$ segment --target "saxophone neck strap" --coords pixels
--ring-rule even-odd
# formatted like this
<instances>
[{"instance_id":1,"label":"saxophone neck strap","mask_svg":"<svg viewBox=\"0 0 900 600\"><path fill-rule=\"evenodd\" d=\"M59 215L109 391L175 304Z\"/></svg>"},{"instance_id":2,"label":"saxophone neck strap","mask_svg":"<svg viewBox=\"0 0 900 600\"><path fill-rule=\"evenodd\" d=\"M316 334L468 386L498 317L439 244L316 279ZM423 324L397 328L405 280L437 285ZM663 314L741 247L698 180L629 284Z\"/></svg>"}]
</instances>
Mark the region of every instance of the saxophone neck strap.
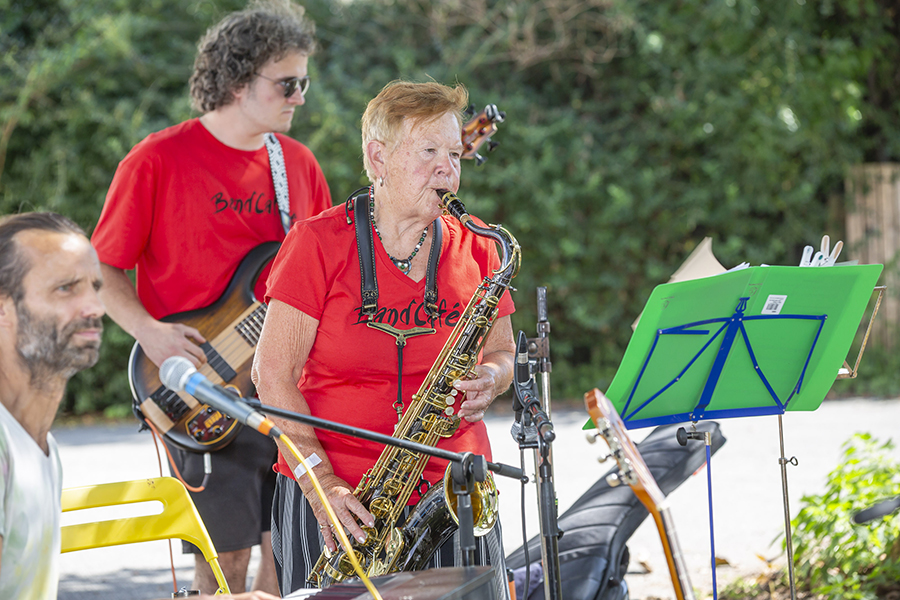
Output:
<instances>
[{"instance_id":1,"label":"saxophone neck strap","mask_svg":"<svg viewBox=\"0 0 900 600\"><path fill-rule=\"evenodd\" d=\"M435 328L415 327L405 330L398 329L386 323L381 323L371 320L366 323L368 327L381 331L390 335L395 338L397 347L398 357L398 370L397 399L392 405L397 414L399 424L402 417L404 407L402 393L403 369L403 350L409 338L421 335L429 335L437 333Z\"/></svg>"},{"instance_id":2,"label":"saxophone neck strap","mask_svg":"<svg viewBox=\"0 0 900 600\"><path fill-rule=\"evenodd\" d=\"M361 279L361 297L362 303L361 308L362 314L370 318L374 317L377 311L378 290L375 269L375 261L373 241L373 230L369 221L368 200L368 190L353 197L353 209Z\"/></svg>"},{"instance_id":3,"label":"saxophone neck strap","mask_svg":"<svg viewBox=\"0 0 900 600\"><path fill-rule=\"evenodd\" d=\"M426 275L426 286L424 295L425 311L431 318L436 319L439 315L437 303L438 297L436 283L436 273L441 252L443 227L439 217L433 222L431 248L430 246Z\"/></svg>"},{"instance_id":4,"label":"saxophone neck strap","mask_svg":"<svg viewBox=\"0 0 900 600\"><path fill-rule=\"evenodd\" d=\"M361 279L361 312L370 319L374 318L378 310L378 291L373 236L373 226L369 209L370 192L367 188L360 193L356 192L349 198L345 207L349 219L349 207L351 202L356 236ZM432 239L428 259L424 297L424 309L429 318L436 319L439 315L436 276L441 250L443 230L439 217L432 224Z\"/></svg>"}]
</instances>

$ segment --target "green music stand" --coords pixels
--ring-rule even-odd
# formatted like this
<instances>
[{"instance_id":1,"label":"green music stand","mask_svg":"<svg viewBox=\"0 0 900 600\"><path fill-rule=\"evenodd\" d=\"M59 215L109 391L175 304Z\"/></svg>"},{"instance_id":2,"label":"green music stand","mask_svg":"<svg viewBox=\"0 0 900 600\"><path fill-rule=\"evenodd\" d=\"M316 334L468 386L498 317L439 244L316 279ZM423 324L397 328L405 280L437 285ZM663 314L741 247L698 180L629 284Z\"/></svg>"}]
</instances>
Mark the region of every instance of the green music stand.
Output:
<instances>
[{"instance_id":1,"label":"green music stand","mask_svg":"<svg viewBox=\"0 0 900 600\"><path fill-rule=\"evenodd\" d=\"M817 410L840 372L881 272L883 265L837 265L830 267L800 267L768 266L752 267L705 278L660 285L652 293L607 394L628 429L673 423L745 416L778 415L782 454L781 461L788 559L792 594L795 598L786 471L787 460L784 456L781 416L785 411ZM710 524L712 536L712 508L710 491Z\"/></svg>"},{"instance_id":2,"label":"green music stand","mask_svg":"<svg viewBox=\"0 0 900 600\"><path fill-rule=\"evenodd\" d=\"M705 419L780 414L788 410L814 410L819 407L842 366L883 266L879 265L841 265L830 267L752 267L712 277L657 286L651 295L619 369L607 393L628 428Z\"/></svg>"}]
</instances>

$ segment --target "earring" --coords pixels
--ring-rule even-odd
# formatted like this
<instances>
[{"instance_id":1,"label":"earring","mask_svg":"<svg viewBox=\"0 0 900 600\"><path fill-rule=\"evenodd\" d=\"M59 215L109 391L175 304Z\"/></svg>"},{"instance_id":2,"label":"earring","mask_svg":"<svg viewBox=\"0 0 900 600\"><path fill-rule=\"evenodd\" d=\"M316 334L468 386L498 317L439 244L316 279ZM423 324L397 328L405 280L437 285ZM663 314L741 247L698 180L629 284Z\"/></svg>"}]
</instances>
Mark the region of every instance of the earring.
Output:
<instances>
[{"instance_id":1,"label":"earring","mask_svg":"<svg viewBox=\"0 0 900 600\"><path fill-rule=\"evenodd\" d=\"M384 178L383 176L379 178L379 184L380 186L384 186Z\"/></svg>"}]
</instances>

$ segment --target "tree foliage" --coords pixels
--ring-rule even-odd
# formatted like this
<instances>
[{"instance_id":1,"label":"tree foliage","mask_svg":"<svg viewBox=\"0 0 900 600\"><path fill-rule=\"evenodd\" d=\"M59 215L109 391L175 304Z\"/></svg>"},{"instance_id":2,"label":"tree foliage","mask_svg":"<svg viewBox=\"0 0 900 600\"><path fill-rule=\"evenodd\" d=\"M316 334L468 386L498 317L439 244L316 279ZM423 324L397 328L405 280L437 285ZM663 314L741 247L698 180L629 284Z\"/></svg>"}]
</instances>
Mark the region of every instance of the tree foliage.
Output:
<instances>
[{"instance_id":1,"label":"tree foliage","mask_svg":"<svg viewBox=\"0 0 900 600\"><path fill-rule=\"evenodd\" d=\"M845 199L842 184L848 164L900 158L898 114L898 12L890 0L447 0L311 0L304 4L316 24L321 47L311 62L312 87L291 133L316 152L337 202L363 183L358 122L366 103L388 82L398 78L465 83L477 108L494 102L508 115L494 138L501 144L482 168L466 165L460 195L473 214L508 227L523 245L523 268L516 281L514 326L534 335L534 288L548 286L555 397L575 397L590 386L608 386L630 337L630 326L655 285L664 281L704 236L712 236L722 264L797 264L800 249L826 232L841 236ZM191 116L186 90L196 41L207 26L244 3L235 1L0 0L0 212L47 208L68 214L91 230L117 162L145 135ZM128 337L110 326L102 364L72 383L67 407L74 411L125 405L129 395L124 376Z\"/></svg>"}]
</instances>

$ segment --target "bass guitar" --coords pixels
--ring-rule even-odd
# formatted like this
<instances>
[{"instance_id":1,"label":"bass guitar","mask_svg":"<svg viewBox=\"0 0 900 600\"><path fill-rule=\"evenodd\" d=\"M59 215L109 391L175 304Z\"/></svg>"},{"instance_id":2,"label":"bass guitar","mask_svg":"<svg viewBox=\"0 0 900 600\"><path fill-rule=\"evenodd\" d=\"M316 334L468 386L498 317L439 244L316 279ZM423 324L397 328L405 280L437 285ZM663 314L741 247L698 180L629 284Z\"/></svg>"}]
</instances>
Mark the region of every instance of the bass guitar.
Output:
<instances>
[{"instance_id":1,"label":"bass guitar","mask_svg":"<svg viewBox=\"0 0 900 600\"><path fill-rule=\"evenodd\" d=\"M208 361L197 370L213 383L222 385L245 397L252 397L256 393L250 375L252 360L266 313L266 305L254 297L253 289L262 269L277 254L280 242L267 242L256 247L242 260L225 291L217 301L205 308L170 315L161 321L183 323L199 330L207 342L201 345ZM139 343L135 343L129 359L128 373L137 415L150 422L174 444L189 451L199 452L216 451L231 442L242 426L238 421L198 401L188 393L171 391L161 383L157 366L147 357Z\"/></svg>"},{"instance_id":2,"label":"bass guitar","mask_svg":"<svg viewBox=\"0 0 900 600\"><path fill-rule=\"evenodd\" d=\"M645 462L628 434L621 418L605 395L596 388L584 395L585 404L590 417L609 447L611 455L617 462L619 467L618 482L625 482L631 489L653 518L660 536L677 600L695 600L694 592L689 579L668 507L667 499L658 486ZM610 485L614 485L613 480L607 480Z\"/></svg>"}]
</instances>

